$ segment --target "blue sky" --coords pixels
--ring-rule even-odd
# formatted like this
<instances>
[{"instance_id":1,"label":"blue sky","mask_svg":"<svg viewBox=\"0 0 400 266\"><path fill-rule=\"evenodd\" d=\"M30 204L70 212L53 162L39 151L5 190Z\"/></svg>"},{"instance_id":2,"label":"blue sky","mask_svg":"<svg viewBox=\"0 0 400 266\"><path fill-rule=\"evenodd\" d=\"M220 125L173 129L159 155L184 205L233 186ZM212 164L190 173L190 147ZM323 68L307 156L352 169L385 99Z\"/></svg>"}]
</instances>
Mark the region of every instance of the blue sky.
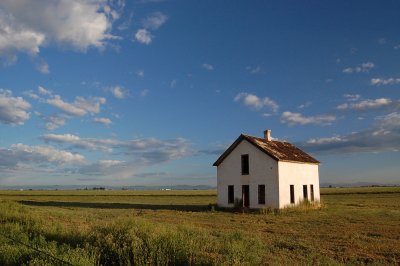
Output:
<instances>
[{"instance_id":1,"label":"blue sky","mask_svg":"<svg viewBox=\"0 0 400 266\"><path fill-rule=\"evenodd\" d=\"M375 182L389 184L400 184L400 66L399 1L393 1L233 1L184 1L140 0L136 1L52 0L37 1L21 0L3 0L0 7L0 185L178 185L216 185L216 169L211 165L223 150L242 133L261 136L264 129L272 129L273 138L294 143L321 160L320 173L321 183Z\"/></svg>"}]
</instances>

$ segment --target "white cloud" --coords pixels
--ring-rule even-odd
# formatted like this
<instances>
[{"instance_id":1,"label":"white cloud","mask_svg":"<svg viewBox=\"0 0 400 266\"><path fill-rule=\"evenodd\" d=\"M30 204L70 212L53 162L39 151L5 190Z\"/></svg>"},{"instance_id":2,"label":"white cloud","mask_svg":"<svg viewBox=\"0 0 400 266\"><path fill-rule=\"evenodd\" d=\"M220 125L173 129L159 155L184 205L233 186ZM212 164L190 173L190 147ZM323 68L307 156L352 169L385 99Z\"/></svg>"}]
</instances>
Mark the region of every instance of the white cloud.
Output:
<instances>
[{"instance_id":1,"label":"white cloud","mask_svg":"<svg viewBox=\"0 0 400 266\"><path fill-rule=\"evenodd\" d=\"M44 118L46 122L45 127L49 130L54 130L63 125L64 125L66 120L65 117L63 117L58 115L54 115L52 116L46 117Z\"/></svg>"},{"instance_id":2,"label":"white cloud","mask_svg":"<svg viewBox=\"0 0 400 266\"><path fill-rule=\"evenodd\" d=\"M23 92L23 94L31 98L37 100L41 98L32 90L30 90L28 91Z\"/></svg>"},{"instance_id":3,"label":"white cloud","mask_svg":"<svg viewBox=\"0 0 400 266\"><path fill-rule=\"evenodd\" d=\"M115 38L110 33L113 20L117 17L113 11L109 9L109 14L113 14L113 18L104 12L104 1L69 0L49 0L39 1L21 0L17 1L13 0L1 0L0 5L0 54L4 55L22 52L32 55L37 55L42 47L44 47L51 43L54 43L81 51L85 51L90 47L103 48L107 40Z\"/></svg>"},{"instance_id":4,"label":"white cloud","mask_svg":"<svg viewBox=\"0 0 400 266\"><path fill-rule=\"evenodd\" d=\"M31 105L21 97L13 97L11 91L7 90L0 89L0 122L4 124L15 125L23 125L25 121L26 121L31 117L28 111L31 107Z\"/></svg>"},{"instance_id":5,"label":"white cloud","mask_svg":"<svg viewBox=\"0 0 400 266\"><path fill-rule=\"evenodd\" d=\"M54 95L51 99L47 99L47 103L54 106L58 108L68 115L77 116L83 116L89 113L94 114L100 112L100 106L106 102L106 99L102 97L94 97L86 98L79 96L77 96L74 102L70 103L63 101L59 95Z\"/></svg>"},{"instance_id":6,"label":"white cloud","mask_svg":"<svg viewBox=\"0 0 400 266\"><path fill-rule=\"evenodd\" d=\"M109 89L111 93L112 93L114 97L118 99L122 99L126 98L129 93L129 91L118 85L113 87L112 87Z\"/></svg>"},{"instance_id":7,"label":"white cloud","mask_svg":"<svg viewBox=\"0 0 400 266\"><path fill-rule=\"evenodd\" d=\"M380 99L375 99L373 100L369 99L365 100L355 103L350 103L352 104L346 103L342 104L336 107L336 109L341 110L350 110L363 111L372 109L376 109L393 106L393 104L397 104L390 99L386 98L378 98Z\"/></svg>"},{"instance_id":8,"label":"white cloud","mask_svg":"<svg viewBox=\"0 0 400 266\"><path fill-rule=\"evenodd\" d=\"M352 68L347 68L343 69L343 72L346 73L353 73L368 72L373 68L375 67L374 63L370 62L366 62L368 63L362 63L362 64Z\"/></svg>"},{"instance_id":9,"label":"white cloud","mask_svg":"<svg viewBox=\"0 0 400 266\"><path fill-rule=\"evenodd\" d=\"M267 97L261 98L253 94L245 93L246 92L241 92L234 97L234 101L239 102L237 101L242 101L245 105L249 107L258 110L267 107L273 111L273 112L277 112L279 107L277 103Z\"/></svg>"},{"instance_id":10,"label":"white cloud","mask_svg":"<svg viewBox=\"0 0 400 266\"><path fill-rule=\"evenodd\" d=\"M156 12L146 17L142 22L142 28L138 29L134 37L140 43L148 45L153 41L154 37L151 32L152 31L156 30L160 27L166 22L167 18L167 16L160 12Z\"/></svg>"},{"instance_id":11,"label":"white cloud","mask_svg":"<svg viewBox=\"0 0 400 266\"><path fill-rule=\"evenodd\" d=\"M42 139L47 143L54 142L52 143L67 144L74 146L72 147L83 149L93 150L93 151L97 150L107 152L111 152L113 148L106 146L109 145L113 144L115 145L119 143L108 139L99 141L95 139L83 139L76 135L70 134L46 134L41 136L41 140Z\"/></svg>"},{"instance_id":12,"label":"white cloud","mask_svg":"<svg viewBox=\"0 0 400 266\"><path fill-rule=\"evenodd\" d=\"M180 138L169 140L161 140L153 138L127 140L129 141L123 141L112 139L80 138L81 137L71 134L45 134L40 137L47 143L53 142L54 143L69 145L76 148L92 150L98 150L108 152L114 151L131 157L131 159L140 164L153 164L177 159L190 154L191 152L189 149L187 140Z\"/></svg>"},{"instance_id":13,"label":"white cloud","mask_svg":"<svg viewBox=\"0 0 400 266\"><path fill-rule=\"evenodd\" d=\"M29 54L34 55L38 54L40 50L40 46L44 44L45 38L45 34L41 33L20 25L16 18L12 15L7 12L3 9L0 9L0 53L3 55L12 54L17 51L21 51ZM0 3L0 7L3 7L4 3Z\"/></svg>"},{"instance_id":14,"label":"white cloud","mask_svg":"<svg viewBox=\"0 0 400 266\"><path fill-rule=\"evenodd\" d=\"M145 29L140 29L136 32L135 37L135 39L139 42L143 44L149 45L151 43L154 36L147 30Z\"/></svg>"},{"instance_id":15,"label":"white cloud","mask_svg":"<svg viewBox=\"0 0 400 266\"><path fill-rule=\"evenodd\" d=\"M282 113L281 118L281 122L290 125L290 126L295 125L305 125L309 124L320 125L329 125L336 120L336 116L332 115L326 115L310 116L306 117L299 113L295 113L287 111Z\"/></svg>"},{"instance_id":16,"label":"white cloud","mask_svg":"<svg viewBox=\"0 0 400 266\"><path fill-rule=\"evenodd\" d=\"M18 163L26 163L30 162L39 163L51 163L59 165L59 164L76 163L81 164L85 162L85 158L82 155L62 150L58 150L52 147L48 146L30 146L19 143L17 144L13 144L10 149Z\"/></svg>"},{"instance_id":17,"label":"white cloud","mask_svg":"<svg viewBox=\"0 0 400 266\"><path fill-rule=\"evenodd\" d=\"M49 90L48 90L41 86L38 86L38 90L39 94L43 95L47 95L48 96L52 95L52 92Z\"/></svg>"},{"instance_id":18,"label":"white cloud","mask_svg":"<svg viewBox=\"0 0 400 266\"><path fill-rule=\"evenodd\" d=\"M254 67L248 66L246 68L247 72L248 70L251 74L255 74L260 72L261 71L261 67L259 66Z\"/></svg>"},{"instance_id":19,"label":"white cloud","mask_svg":"<svg viewBox=\"0 0 400 266\"><path fill-rule=\"evenodd\" d=\"M93 119L94 122L106 125L110 125L112 122L109 118L105 118L103 117L99 118L97 117Z\"/></svg>"},{"instance_id":20,"label":"white cloud","mask_svg":"<svg viewBox=\"0 0 400 266\"><path fill-rule=\"evenodd\" d=\"M214 69L213 65L207 63L203 63L205 64L202 64L202 67L207 70L210 71L214 70Z\"/></svg>"},{"instance_id":21,"label":"white cloud","mask_svg":"<svg viewBox=\"0 0 400 266\"><path fill-rule=\"evenodd\" d=\"M272 116L272 114L268 113L264 113L261 115L265 118Z\"/></svg>"},{"instance_id":22,"label":"white cloud","mask_svg":"<svg viewBox=\"0 0 400 266\"><path fill-rule=\"evenodd\" d=\"M389 129L389 130L398 129L400 130L400 113L394 112L384 116L380 116L375 119L379 122L379 127Z\"/></svg>"},{"instance_id":23,"label":"white cloud","mask_svg":"<svg viewBox=\"0 0 400 266\"><path fill-rule=\"evenodd\" d=\"M358 101L361 97L361 95L357 94L344 94L343 97L346 98L347 101Z\"/></svg>"},{"instance_id":24,"label":"white cloud","mask_svg":"<svg viewBox=\"0 0 400 266\"><path fill-rule=\"evenodd\" d=\"M299 109L303 109L308 107L313 103L309 101L305 102L305 103L298 106Z\"/></svg>"},{"instance_id":25,"label":"white cloud","mask_svg":"<svg viewBox=\"0 0 400 266\"><path fill-rule=\"evenodd\" d=\"M387 85L400 84L400 78L390 78L386 79L376 78L372 78L370 82L372 86L373 85L379 86L382 85Z\"/></svg>"},{"instance_id":26,"label":"white cloud","mask_svg":"<svg viewBox=\"0 0 400 266\"><path fill-rule=\"evenodd\" d=\"M40 72L44 74L48 74L50 73L49 66L47 62L43 60L39 60L36 65L36 69Z\"/></svg>"},{"instance_id":27,"label":"white cloud","mask_svg":"<svg viewBox=\"0 0 400 266\"><path fill-rule=\"evenodd\" d=\"M140 70L136 71L136 74L137 76L142 78L143 76L144 78L144 70Z\"/></svg>"},{"instance_id":28,"label":"white cloud","mask_svg":"<svg viewBox=\"0 0 400 266\"><path fill-rule=\"evenodd\" d=\"M87 112L84 110L75 106L74 104L68 103L63 101L59 95L55 95L52 99L48 99L47 102L48 103L58 108L64 112L69 115L76 116L84 116Z\"/></svg>"},{"instance_id":29,"label":"white cloud","mask_svg":"<svg viewBox=\"0 0 400 266\"><path fill-rule=\"evenodd\" d=\"M157 29L165 23L167 19L167 16L160 12L156 12L144 19L142 23L144 28L147 29L155 30Z\"/></svg>"},{"instance_id":30,"label":"white cloud","mask_svg":"<svg viewBox=\"0 0 400 266\"><path fill-rule=\"evenodd\" d=\"M307 141L307 144L327 144L336 143L346 141L348 140L344 139L343 139L339 136L334 136L332 137L323 138L315 139L311 139Z\"/></svg>"},{"instance_id":31,"label":"white cloud","mask_svg":"<svg viewBox=\"0 0 400 266\"><path fill-rule=\"evenodd\" d=\"M397 50L400 49L400 44L397 45L393 47L396 51Z\"/></svg>"},{"instance_id":32,"label":"white cloud","mask_svg":"<svg viewBox=\"0 0 400 266\"><path fill-rule=\"evenodd\" d=\"M65 124L68 118L76 117L80 117L89 114L96 114L100 112L101 106L106 103L106 99L102 97L90 97L86 98L81 96L76 96L74 102L67 102L62 99L60 95L53 94L52 91L41 86L38 86L37 93L32 91L32 90L24 92L24 94L42 103L46 103L58 108L62 111L62 113L49 116L38 113L38 115L45 123L45 127L49 130L53 130Z\"/></svg>"}]
</instances>

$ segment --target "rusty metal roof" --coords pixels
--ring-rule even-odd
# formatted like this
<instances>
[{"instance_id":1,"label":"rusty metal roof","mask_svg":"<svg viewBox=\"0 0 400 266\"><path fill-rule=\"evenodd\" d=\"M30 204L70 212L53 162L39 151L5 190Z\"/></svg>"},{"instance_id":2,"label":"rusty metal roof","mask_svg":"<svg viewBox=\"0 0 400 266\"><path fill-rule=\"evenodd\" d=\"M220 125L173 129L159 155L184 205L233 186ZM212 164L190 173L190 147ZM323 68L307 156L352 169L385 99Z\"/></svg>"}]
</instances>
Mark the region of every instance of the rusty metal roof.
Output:
<instances>
[{"instance_id":1,"label":"rusty metal roof","mask_svg":"<svg viewBox=\"0 0 400 266\"><path fill-rule=\"evenodd\" d=\"M282 141L277 141L273 140L269 141L265 139L243 134L242 134L235 141L217 160L212 166L218 166L236 147L241 141L246 140L271 157L277 161L285 161L316 164L319 164L320 162L305 152L290 143Z\"/></svg>"}]
</instances>

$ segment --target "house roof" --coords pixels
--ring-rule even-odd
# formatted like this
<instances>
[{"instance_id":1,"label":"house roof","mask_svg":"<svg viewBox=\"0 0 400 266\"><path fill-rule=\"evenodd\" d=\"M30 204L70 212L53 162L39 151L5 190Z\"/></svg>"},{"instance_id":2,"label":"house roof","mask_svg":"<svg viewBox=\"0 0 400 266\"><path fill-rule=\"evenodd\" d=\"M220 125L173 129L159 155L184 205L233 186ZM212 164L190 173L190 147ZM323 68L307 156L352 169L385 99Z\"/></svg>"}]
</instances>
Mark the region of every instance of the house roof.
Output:
<instances>
[{"instance_id":1,"label":"house roof","mask_svg":"<svg viewBox=\"0 0 400 266\"><path fill-rule=\"evenodd\" d=\"M212 166L217 166L239 145L241 141L246 140L265 153L277 161L284 161L306 163L319 164L320 162L305 152L290 143L287 142L271 140L269 141L265 139L243 134L241 134L235 141L217 160Z\"/></svg>"}]
</instances>

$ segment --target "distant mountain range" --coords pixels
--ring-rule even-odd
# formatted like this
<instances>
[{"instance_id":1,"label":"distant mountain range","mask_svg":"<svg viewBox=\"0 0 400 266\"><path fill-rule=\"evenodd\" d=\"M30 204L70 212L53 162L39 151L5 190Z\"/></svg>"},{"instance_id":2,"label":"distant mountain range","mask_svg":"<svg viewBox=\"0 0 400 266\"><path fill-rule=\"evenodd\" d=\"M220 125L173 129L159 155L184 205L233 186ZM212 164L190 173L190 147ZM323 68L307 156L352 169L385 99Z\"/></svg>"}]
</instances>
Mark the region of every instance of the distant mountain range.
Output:
<instances>
[{"instance_id":1,"label":"distant mountain range","mask_svg":"<svg viewBox=\"0 0 400 266\"><path fill-rule=\"evenodd\" d=\"M28 185L26 186L0 186L0 190L30 190L28 189L35 190L80 190L84 189L93 190L93 189L102 190L106 189L109 190L209 190L216 189L216 186L198 185L182 185L160 186L112 186L92 185L88 186L82 185ZM375 182L357 182L355 183L321 183L319 187L358 187L381 186L400 186L400 184L387 184Z\"/></svg>"},{"instance_id":2,"label":"distant mountain range","mask_svg":"<svg viewBox=\"0 0 400 266\"><path fill-rule=\"evenodd\" d=\"M204 185L186 185L164 186L112 186L92 185L88 186L82 185L28 185L26 186L0 186L0 190L20 190L22 189L27 190L31 189L32 190L79 190L86 189L90 190L95 189L99 190L103 189L112 190L205 190L216 189L216 187Z\"/></svg>"},{"instance_id":3,"label":"distant mountain range","mask_svg":"<svg viewBox=\"0 0 400 266\"><path fill-rule=\"evenodd\" d=\"M322 183L321 182L320 187L363 187L380 186L399 186L400 184L387 184L375 182L357 182L353 183Z\"/></svg>"}]
</instances>

